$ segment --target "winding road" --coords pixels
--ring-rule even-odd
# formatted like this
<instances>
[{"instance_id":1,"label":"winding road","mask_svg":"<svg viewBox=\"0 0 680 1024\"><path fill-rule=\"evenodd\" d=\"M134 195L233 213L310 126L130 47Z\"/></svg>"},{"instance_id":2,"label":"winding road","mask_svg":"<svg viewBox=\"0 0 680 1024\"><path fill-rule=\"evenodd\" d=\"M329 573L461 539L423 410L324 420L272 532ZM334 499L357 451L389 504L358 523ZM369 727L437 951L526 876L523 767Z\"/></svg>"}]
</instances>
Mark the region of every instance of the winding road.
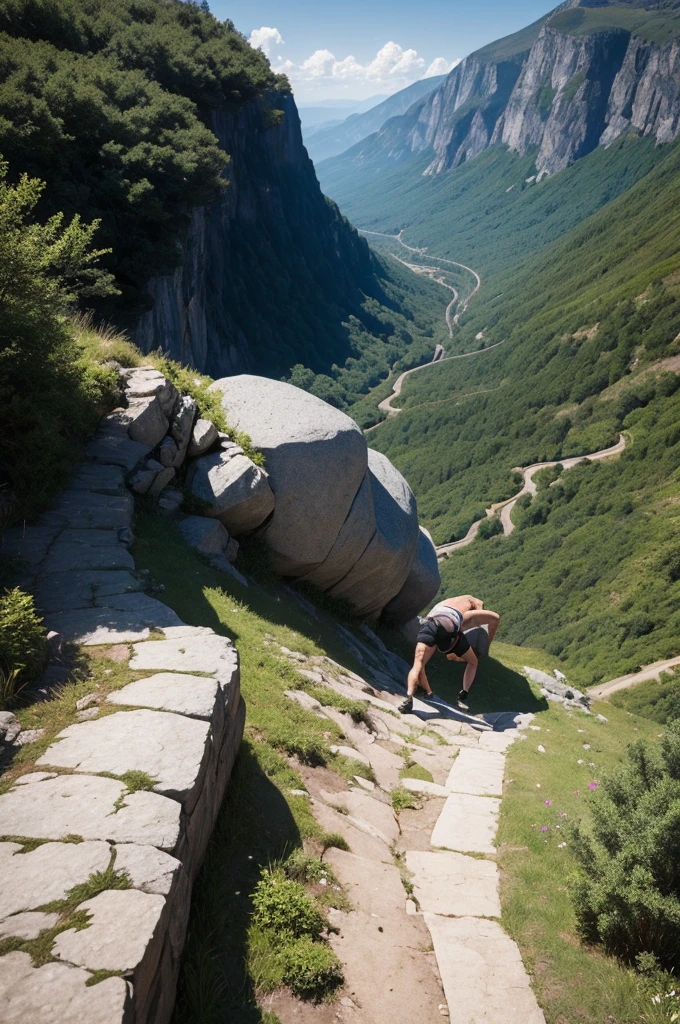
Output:
<instances>
[{"instance_id":1,"label":"winding road","mask_svg":"<svg viewBox=\"0 0 680 1024\"><path fill-rule=\"evenodd\" d=\"M604 698L620 690L629 688L646 681L659 679L660 675L665 672L672 672L680 666L680 656L668 660L656 662L636 672L628 674L589 688L588 692L591 697Z\"/></svg>"},{"instance_id":2,"label":"winding road","mask_svg":"<svg viewBox=\"0 0 680 1024\"><path fill-rule=\"evenodd\" d=\"M504 536L509 536L515 528L510 515L519 500L526 494L535 495L538 490L533 478L538 471L561 465L565 471L585 461L598 461L621 454L626 449L626 438L621 434L616 444L606 449L587 455L549 462L536 463L525 468L516 467L513 471L523 474L523 487L514 497L492 505L487 511L486 519L494 518L499 512ZM484 519L474 522L465 537L460 540L435 547L440 559L471 544L474 540Z\"/></svg>"}]
</instances>

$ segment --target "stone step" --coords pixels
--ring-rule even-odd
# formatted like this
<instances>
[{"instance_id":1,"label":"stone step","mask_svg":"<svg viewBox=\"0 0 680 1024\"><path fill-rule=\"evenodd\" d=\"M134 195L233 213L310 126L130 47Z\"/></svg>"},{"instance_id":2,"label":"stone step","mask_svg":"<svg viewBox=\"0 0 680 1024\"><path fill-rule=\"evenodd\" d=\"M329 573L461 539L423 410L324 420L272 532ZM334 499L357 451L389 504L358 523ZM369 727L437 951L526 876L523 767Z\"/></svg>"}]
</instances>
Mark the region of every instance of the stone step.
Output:
<instances>
[{"instance_id":1,"label":"stone step","mask_svg":"<svg viewBox=\"0 0 680 1024\"><path fill-rule=\"evenodd\" d=\"M496 751L484 749L461 749L451 768L445 787L452 792L476 795L502 796L505 761L504 755Z\"/></svg>"},{"instance_id":2,"label":"stone step","mask_svg":"<svg viewBox=\"0 0 680 1024\"><path fill-rule=\"evenodd\" d=\"M473 917L453 918L426 913L424 917L431 934L447 1001L451 1024L545 1024L545 1019L532 989L517 946L498 922Z\"/></svg>"},{"instance_id":3,"label":"stone step","mask_svg":"<svg viewBox=\"0 0 680 1024\"><path fill-rule=\"evenodd\" d=\"M443 848L464 853L494 854L496 849L493 841L496 833L501 800L494 798L452 793L447 799L434 828L431 839L431 845L436 848Z\"/></svg>"},{"instance_id":4,"label":"stone step","mask_svg":"<svg viewBox=\"0 0 680 1024\"><path fill-rule=\"evenodd\" d=\"M415 896L423 912L454 917L501 917L498 870L495 862L471 857L451 852L407 851L406 856L407 867L413 874L412 881Z\"/></svg>"}]
</instances>

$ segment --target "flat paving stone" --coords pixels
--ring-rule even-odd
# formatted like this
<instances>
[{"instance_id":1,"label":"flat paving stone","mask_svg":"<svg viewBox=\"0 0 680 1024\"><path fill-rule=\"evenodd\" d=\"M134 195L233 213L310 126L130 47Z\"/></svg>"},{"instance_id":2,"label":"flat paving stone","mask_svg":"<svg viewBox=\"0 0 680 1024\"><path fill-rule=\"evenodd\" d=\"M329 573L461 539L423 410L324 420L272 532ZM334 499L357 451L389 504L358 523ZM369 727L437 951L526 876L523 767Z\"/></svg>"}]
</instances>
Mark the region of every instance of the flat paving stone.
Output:
<instances>
[{"instance_id":1,"label":"flat paving stone","mask_svg":"<svg viewBox=\"0 0 680 1024\"><path fill-rule=\"evenodd\" d=\"M165 904L165 898L161 895L141 892L135 889L121 890L108 890L80 904L78 910L88 913L90 920L87 929L69 929L57 935L53 949L54 955L78 966L94 970L108 970L132 973L143 960L158 927Z\"/></svg>"},{"instance_id":2,"label":"flat paving stone","mask_svg":"<svg viewBox=\"0 0 680 1024\"><path fill-rule=\"evenodd\" d=\"M3 558L12 558L26 563L32 567L39 565L45 557L50 546L62 529L62 525L41 526L15 527L5 530L0 536L0 553Z\"/></svg>"},{"instance_id":3,"label":"flat paving stone","mask_svg":"<svg viewBox=\"0 0 680 1024\"><path fill-rule=\"evenodd\" d=\"M41 931L54 927L59 922L59 913L29 912L19 913L0 921L0 938L13 937L28 940L37 938Z\"/></svg>"},{"instance_id":4,"label":"flat paving stone","mask_svg":"<svg viewBox=\"0 0 680 1024\"><path fill-rule=\"evenodd\" d=\"M130 526L134 509L133 497L127 492L121 495L106 495L74 489L62 491L53 508L53 512L64 519L67 525L73 528L98 529L118 529Z\"/></svg>"},{"instance_id":5,"label":"flat paving stone","mask_svg":"<svg viewBox=\"0 0 680 1024\"><path fill-rule=\"evenodd\" d=\"M436 797L448 797L450 791L445 787L426 780L405 777L401 779L402 786L411 792Z\"/></svg>"},{"instance_id":6,"label":"flat paving stone","mask_svg":"<svg viewBox=\"0 0 680 1024\"><path fill-rule=\"evenodd\" d=\"M89 458L99 463L121 467L129 473L151 450L149 446L133 441L121 434L109 433L100 433L88 446L86 451Z\"/></svg>"},{"instance_id":7,"label":"flat paving stone","mask_svg":"<svg viewBox=\"0 0 680 1024\"><path fill-rule=\"evenodd\" d=\"M436 848L443 848L461 852L490 854L496 851L493 841L497 830L500 800L489 797L483 797L464 794L450 794L447 799L433 830L430 844Z\"/></svg>"},{"instance_id":8,"label":"flat paving stone","mask_svg":"<svg viewBox=\"0 0 680 1024\"><path fill-rule=\"evenodd\" d=\"M332 745L329 749L334 753L338 754L347 758L355 760L368 766L370 765L370 759L364 754L352 747L344 745Z\"/></svg>"},{"instance_id":9,"label":"flat paving stone","mask_svg":"<svg viewBox=\"0 0 680 1024\"><path fill-rule=\"evenodd\" d=\"M412 882L418 902L423 912L456 917L500 917L501 912L497 863L452 852L407 851L406 856L407 867L413 874Z\"/></svg>"},{"instance_id":10,"label":"flat paving stone","mask_svg":"<svg viewBox=\"0 0 680 1024\"><path fill-rule=\"evenodd\" d=\"M91 607L103 597L142 590L144 584L127 570L92 569L94 570L83 570L65 571L39 577L34 591L37 604L43 612L54 611L63 611Z\"/></svg>"},{"instance_id":11,"label":"flat paving stone","mask_svg":"<svg viewBox=\"0 0 680 1024\"><path fill-rule=\"evenodd\" d=\"M212 719L220 690L219 685L215 679L190 675L169 673L160 673L153 676L132 682L124 687L109 694L106 701L110 703L157 709L206 720Z\"/></svg>"},{"instance_id":12,"label":"flat paving stone","mask_svg":"<svg viewBox=\"0 0 680 1024\"><path fill-rule=\"evenodd\" d=\"M512 730L487 732L480 736L479 741L479 748L504 753L516 741L524 738L522 733L515 729Z\"/></svg>"},{"instance_id":13,"label":"flat paving stone","mask_svg":"<svg viewBox=\"0 0 680 1024\"><path fill-rule=\"evenodd\" d=\"M211 633L195 635L191 633L162 641L135 645L133 655L130 662L130 668L134 670L171 670L188 673L199 672L214 674L223 672L236 664L237 656L235 648L227 638Z\"/></svg>"},{"instance_id":14,"label":"flat paving stone","mask_svg":"<svg viewBox=\"0 0 680 1024\"><path fill-rule=\"evenodd\" d=\"M143 791L128 793L124 783L110 778L82 775L61 776L31 785L29 800L24 787L15 787L0 796L0 835L18 835L23 837L61 840L74 835L86 839L97 839L120 843L134 843L153 846L169 852L174 850L179 839L181 807L179 803L152 792ZM116 808L119 798L123 798L123 806ZM99 723L85 723L81 728Z\"/></svg>"},{"instance_id":15,"label":"flat paving stone","mask_svg":"<svg viewBox=\"0 0 680 1024\"><path fill-rule=\"evenodd\" d=\"M175 875L181 868L181 862L164 851L152 847L128 843L115 846L116 856L114 866L116 871L127 873L134 887L145 892L167 895L172 887Z\"/></svg>"},{"instance_id":16,"label":"flat paving stone","mask_svg":"<svg viewBox=\"0 0 680 1024\"><path fill-rule=\"evenodd\" d=\"M86 881L92 873L106 870L110 860L110 847L106 842L88 841L80 843L46 843L25 854L20 853L21 846L12 842L0 842L0 918L5 918L22 911L31 911L40 906L64 898L67 892L75 886ZM23 799L27 802L32 799L33 790L30 795L25 793Z\"/></svg>"},{"instance_id":17,"label":"flat paving stone","mask_svg":"<svg viewBox=\"0 0 680 1024\"><path fill-rule=\"evenodd\" d=\"M360 822L370 825L382 840L388 844L397 840L399 833L399 828L391 806L380 801L364 793L353 791L334 793L321 791L321 797L330 805L344 808L355 822Z\"/></svg>"},{"instance_id":18,"label":"flat paving stone","mask_svg":"<svg viewBox=\"0 0 680 1024\"><path fill-rule=\"evenodd\" d=\"M181 621L174 611L158 601L143 594L133 593L109 597L115 605L60 612L50 612L46 617L46 626L59 632L65 639L88 646L135 642L148 639L151 629L160 629L167 625L175 625Z\"/></svg>"},{"instance_id":19,"label":"flat paving stone","mask_svg":"<svg viewBox=\"0 0 680 1024\"><path fill-rule=\"evenodd\" d=\"M83 463L70 484L70 489L88 491L111 495L121 495L125 493L125 477L122 467L112 465Z\"/></svg>"},{"instance_id":20,"label":"flat paving stone","mask_svg":"<svg viewBox=\"0 0 680 1024\"><path fill-rule=\"evenodd\" d=\"M450 1021L457 1024L546 1024L532 989L517 946L497 922L478 918L449 918L426 913L425 920L431 934L449 1009Z\"/></svg>"},{"instance_id":21,"label":"flat paving stone","mask_svg":"<svg viewBox=\"0 0 680 1024\"><path fill-rule=\"evenodd\" d=\"M102 570L113 569L134 570L135 566L134 559L128 550L122 544L101 546L85 546L81 544L64 542L59 538L52 547L40 567L41 574L60 574L74 569L83 570Z\"/></svg>"},{"instance_id":22,"label":"flat paving stone","mask_svg":"<svg viewBox=\"0 0 680 1024\"><path fill-rule=\"evenodd\" d=\"M69 768L83 772L107 772L120 776L131 770L142 771L156 781L153 791L175 800L186 801L199 783L211 736L209 723L161 711L137 710L117 713L100 719L68 726L58 734L57 739L37 761L38 765Z\"/></svg>"},{"instance_id":23,"label":"flat paving stone","mask_svg":"<svg viewBox=\"0 0 680 1024\"><path fill-rule=\"evenodd\" d=\"M451 768L445 787L452 792L480 795L502 796L505 765L505 756L500 752L484 749L461 749Z\"/></svg>"},{"instance_id":24,"label":"flat paving stone","mask_svg":"<svg viewBox=\"0 0 680 1024\"><path fill-rule=\"evenodd\" d=\"M79 544L89 547L97 547L116 546L120 543L119 539L118 530L109 529L65 528L59 538L59 544Z\"/></svg>"},{"instance_id":25,"label":"flat paving stone","mask_svg":"<svg viewBox=\"0 0 680 1024\"><path fill-rule=\"evenodd\" d=\"M22 952L14 952L0 958L0 1003L3 1009L2 1024L54 1024L58 1020L60 1024L132 1024L133 1016L131 994L126 982L120 977L107 978L95 986L85 986L91 975L85 970L56 962L51 962L39 968L34 968L30 956Z\"/></svg>"}]
</instances>

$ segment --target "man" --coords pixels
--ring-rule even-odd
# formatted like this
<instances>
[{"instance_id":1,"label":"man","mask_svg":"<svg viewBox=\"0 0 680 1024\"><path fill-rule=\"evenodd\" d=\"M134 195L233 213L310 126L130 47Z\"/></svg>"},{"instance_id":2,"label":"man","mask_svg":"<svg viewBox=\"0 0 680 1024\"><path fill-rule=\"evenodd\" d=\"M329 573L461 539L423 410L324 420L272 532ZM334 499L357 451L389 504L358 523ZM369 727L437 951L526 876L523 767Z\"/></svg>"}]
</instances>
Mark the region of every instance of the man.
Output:
<instances>
[{"instance_id":1,"label":"man","mask_svg":"<svg viewBox=\"0 0 680 1024\"><path fill-rule=\"evenodd\" d=\"M408 676L407 697L398 708L403 714L412 711L415 692L419 686L425 691L426 696L434 696L426 675L425 666L437 650L446 655L447 660L464 662L466 666L463 679L463 687L458 696L459 703L464 704L477 672L478 658L465 635L466 631L482 626L488 627L489 645L495 636L501 617L493 611L485 611L482 601L470 595L464 595L440 602L432 608L421 625L417 635L414 662Z\"/></svg>"}]
</instances>

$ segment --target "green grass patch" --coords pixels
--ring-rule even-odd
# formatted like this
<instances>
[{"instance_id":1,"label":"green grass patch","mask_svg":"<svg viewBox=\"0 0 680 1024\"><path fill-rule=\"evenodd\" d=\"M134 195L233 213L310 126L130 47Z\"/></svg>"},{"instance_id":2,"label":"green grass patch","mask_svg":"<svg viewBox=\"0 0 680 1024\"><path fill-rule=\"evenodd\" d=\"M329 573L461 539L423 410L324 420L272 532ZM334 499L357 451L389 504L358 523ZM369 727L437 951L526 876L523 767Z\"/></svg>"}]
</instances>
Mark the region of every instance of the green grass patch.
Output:
<instances>
[{"instance_id":1,"label":"green grass patch","mask_svg":"<svg viewBox=\"0 0 680 1024\"><path fill-rule=\"evenodd\" d=\"M390 795L393 809L397 814L405 809L413 809L419 807L419 802L416 796L403 786L397 786L392 789Z\"/></svg>"},{"instance_id":2,"label":"green grass patch","mask_svg":"<svg viewBox=\"0 0 680 1024\"><path fill-rule=\"evenodd\" d=\"M653 1007L638 974L580 940L569 887L577 867L567 839L570 822L590 822L592 800L598 800L598 784L605 773L618 764L628 744L638 739L655 739L659 727L604 704L594 706L609 717L608 726L594 718L552 706L535 718L541 732L530 731L509 749L498 839L498 853L504 926L518 943L548 1024L576 1021L594 1024L613 1019L618 1024L638 1024ZM545 747L545 755L537 750L539 744Z\"/></svg>"},{"instance_id":3,"label":"green grass patch","mask_svg":"<svg viewBox=\"0 0 680 1024\"><path fill-rule=\"evenodd\" d=\"M680 689L677 676L664 672L659 679L641 683L629 689L613 693L608 699L614 706L661 724L666 724L680 718Z\"/></svg>"},{"instance_id":4,"label":"green grass patch","mask_svg":"<svg viewBox=\"0 0 680 1024\"><path fill-rule=\"evenodd\" d=\"M429 770L410 760L409 759L399 773L401 778L410 778L417 779L428 782L434 782L433 775Z\"/></svg>"}]
</instances>

